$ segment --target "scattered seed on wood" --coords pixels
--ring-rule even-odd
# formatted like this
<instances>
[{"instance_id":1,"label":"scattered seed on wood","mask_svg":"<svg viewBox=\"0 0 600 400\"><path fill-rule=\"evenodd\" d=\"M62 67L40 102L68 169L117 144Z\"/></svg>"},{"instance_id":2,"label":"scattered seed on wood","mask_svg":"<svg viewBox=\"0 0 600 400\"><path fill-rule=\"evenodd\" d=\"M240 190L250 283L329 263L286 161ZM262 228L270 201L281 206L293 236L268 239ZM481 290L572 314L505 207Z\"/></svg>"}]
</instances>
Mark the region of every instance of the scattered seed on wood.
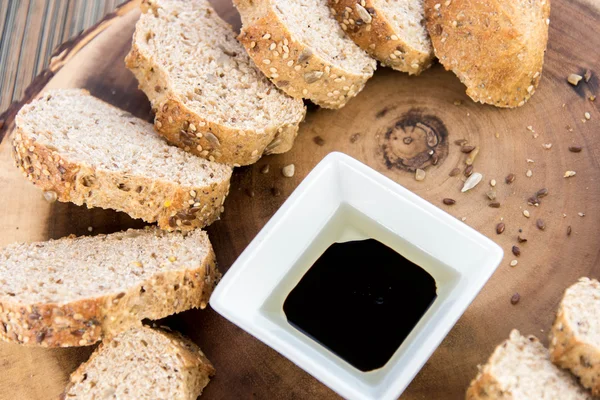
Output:
<instances>
[{"instance_id":1,"label":"scattered seed on wood","mask_svg":"<svg viewBox=\"0 0 600 400\"><path fill-rule=\"evenodd\" d=\"M515 267L518 263L519 262L515 259L516 260L512 260L510 263L510 266L513 267Z\"/></svg>"},{"instance_id":2,"label":"scattered seed on wood","mask_svg":"<svg viewBox=\"0 0 600 400\"><path fill-rule=\"evenodd\" d=\"M519 301L520 300L520 296L519 293L515 293L511 298L511 300L510 300L512 305L516 305Z\"/></svg>"},{"instance_id":3,"label":"scattered seed on wood","mask_svg":"<svg viewBox=\"0 0 600 400\"><path fill-rule=\"evenodd\" d=\"M517 239L519 243L523 243L527 242L527 239L519 235L517 238Z\"/></svg>"},{"instance_id":4,"label":"scattered seed on wood","mask_svg":"<svg viewBox=\"0 0 600 400\"><path fill-rule=\"evenodd\" d=\"M567 79L567 80L571 85L576 86L577 86L583 77L581 75L575 74L570 74Z\"/></svg>"},{"instance_id":5,"label":"scattered seed on wood","mask_svg":"<svg viewBox=\"0 0 600 400\"><path fill-rule=\"evenodd\" d=\"M294 164L290 164L285 166L282 168L282 175L285 177L290 178L294 176L295 172L295 166Z\"/></svg>"},{"instance_id":6,"label":"scattered seed on wood","mask_svg":"<svg viewBox=\"0 0 600 400\"><path fill-rule=\"evenodd\" d=\"M530 214L528 210L525 210L524 209L523 214L526 218L529 218L530 216Z\"/></svg>"},{"instance_id":7,"label":"scattered seed on wood","mask_svg":"<svg viewBox=\"0 0 600 400\"><path fill-rule=\"evenodd\" d=\"M350 141L351 143L355 143L360 137L360 133L356 133L352 135L351 134Z\"/></svg>"},{"instance_id":8,"label":"scattered seed on wood","mask_svg":"<svg viewBox=\"0 0 600 400\"><path fill-rule=\"evenodd\" d=\"M434 154L431 158L432 165L437 165L439 161L439 156L436 154Z\"/></svg>"},{"instance_id":9,"label":"scattered seed on wood","mask_svg":"<svg viewBox=\"0 0 600 400\"><path fill-rule=\"evenodd\" d=\"M403 140L404 144L408 145L412 143L413 139L414 138L409 137L405 137Z\"/></svg>"},{"instance_id":10,"label":"scattered seed on wood","mask_svg":"<svg viewBox=\"0 0 600 400\"><path fill-rule=\"evenodd\" d=\"M459 140L455 140L454 143L455 144L459 146L464 146L468 141L465 139L457 139Z\"/></svg>"},{"instance_id":11,"label":"scattered seed on wood","mask_svg":"<svg viewBox=\"0 0 600 400\"><path fill-rule=\"evenodd\" d=\"M457 202L453 199L449 198L444 198L443 201L444 204L447 205L453 205Z\"/></svg>"},{"instance_id":12,"label":"scattered seed on wood","mask_svg":"<svg viewBox=\"0 0 600 400\"><path fill-rule=\"evenodd\" d=\"M520 248L517 246L512 246L512 252L515 256L519 257L521 254Z\"/></svg>"},{"instance_id":13,"label":"scattered seed on wood","mask_svg":"<svg viewBox=\"0 0 600 400\"><path fill-rule=\"evenodd\" d=\"M546 224L545 226L545 222L541 219L537 219L536 224L537 228L541 230L545 230Z\"/></svg>"},{"instance_id":14,"label":"scattered seed on wood","mask_svg":"<svg viewBox=\"0 0 600 400\"><path fill-rule=\"evenodd\" d=\"M467 154L472 152L475 148L475 146L467 145L461 147L461 152L462 152Z\"/></svg>"},{"instance_id":15,"label":"scattered seed on wood","mask_svg":"<svg viewBox=\"0 0 600 400\"><path fill-rule=\"evenodd\" d=\"M539 206L540 203L538 198L535 196L531 196L527 201L528 204L534 206Z\"/></svg>"},{"instance_id":16,"label":"scattered seed on wood","mask_svg":"<svg viewBox=\"0 0 600 400\"><path fill-rule=\"evenodd\" d=\"M461 190L463 193L467 191L472 189L479 184L483 177L482 174L475 172L469 177L467 179L464 184L462 189Z\"/></svg>"},{"instance_id":17,"label":"scattered seed on wood","mask_svg":"<svg viewBox=\"0 0 600 400\"><path fill-rule=\"evenodd\" d=\"M578 214L580 217L584 217L585 215L586 214L582 212L578 212Z\"/></svg>"},{"instance_id":18,"label":"scattered seed on wood","mask_svg":"<svg viewBox=\"0 0 600 400\"><path fill-rule=\"evenodd\" d=\"M593 102L594 101L596 100L596 96L594 95L590 95L589 98L589 100Z\"/></svg>"},{"instance_id":19,"label":"scattered seed on wood","mask_svg":"<svg viewBox=\"0 0 600 400\"><path fill-rule=\"evenodd\" d=\"M511 184L516 179L516 175L512 173L510 173L510 174L506 176L505 181L507 184Z\"/></svg>"},{"instance_id":20,"label":"scattered seed on wood","mask_svg":"<svg viewBox=\"0 0 600 400\"><path fill-rule=\"evenodd\" d=\"M278 197L282 194L281 193L280 189L279 189L275 187L273 187L272 189L271 187L271 192L274 197Z\"/></svg>"},{"instance_id":21,"label":"scattered seed on wood","mask_svg":"<svg viewBox=\"0 0 600 400\"><path fill-rule=\"evenodd\" d=\"M547 196L549 192L547 188L542 188L536 192L536 197L541 198L545 197Z\"/></svg>"},{"instance_id":22,"label":"scattered seed on wood","mask_svg":"<svg viewBox=\"0 0 600 400\"><path fill-rule=\"evenodd\" d=\"M490 181L490 186L495 187L497 182L495 181L497 180L493 179Z\"/></svg>"},{"instance_id":23,"label":"scattered seed on wood","mask_svg":"<svg viewBox=\"0 0 600 400\"><path fill-rule=\"evenodd\" d=\"M532 170L527 170L526 172L526 176L528 177L532 177L533 173L532 174Z\"/></svg>"},{"instance_id":24,"label":"scattered seed on wood","mask_svg":"<svg viewBox=\"0 0 600 400\"><path fill-rule=\"evenodd\" d=\"M500 208L501 206L500 202L495 201L488 203L489 207L494 208Z\"/></svg>"},{"instance_id":25,"label":"scattered seed on wood","mask_svg":"<svg viewBox=\"0 0 600 400\"><path fill-rule=\"evenodd\" d=\"M574 171L569 170L564 173L564 178L568 178L572 177L576 175L576 172Z\"/></svg>"},{"instance_id":26,"label":"scattered seed on wood","mask_svg":"<svg viewBox=\"0 0 600 400\"><path fill-rule=\"evenodd\" d=\"M269 164L265 164L261 169L260 172L264 174L267 174L269 172L270 168Z\"/></svg>"},{"instance_id":27,"label":"scattered seed on wood","mask_svg":"<svg viewBox=\"0 0 600 400\"><path fill-rule=\"evenodd\" d=\"M313 142L318 145L321 146L323 146L325 144L325 140L321 137L320 136L317 136L313 137Z\"/></svg>"},{"instance_id":28,"label":"scattered seed on wood","mask_svg":"<svg viewBox=\"0 0 600 400\"><path fill-rule=\"evenodd\" d=\"M252 198L255 197L255 193L254 190L248 188L246 189L245 190L246 195Z\"/></svg>"},{"instance_id":29,"label":"scattered seed on wood","mask_svg":"<svg viewBox=\"0 0 600 400\"><path fill-rule=\"evenodd\" d=\"M493 190L491 190L486 193L486 194L490 201L491 200L495 200L496 198L496 192Z\"/></svg>"},{"instance_id":30,"label":"scattered seed on wood","mask_svg":"<svg viewBox=\"0 0 600 400\"><path fill-rule=\"evenodd\" d=\"M569 225L567 228L566 234L568 235L566 236L570 236L572 232L572 227Z\"/></svg>"},{"instance_id":31,"label":"scattered seed on wood","mask_svg":"<svg viewBox=\"0 0 600 400\"><path fill-rule=\"evenodd\" d=\"M505 224L502 222L501 222L497 224L496 229L496 233L498 234L502 234L505 230Z\"/></svg>"},{"instance_id":32,"label":"scattered seed on wood","mask_svg":"<svg viewBox=\"0 0 600 400\"><path fill-rule=\"evenodd\" d=\"M469 155L465 161L465 164L469 166L472 166L479 152L479 148L477 145L469 154Z\"/></svg>"},{"instance_id":33,"label":"scattered seed on wood","mask_svg":"<svg viewBox=\"0 0 600 400\"><path fill-rule=\"evenodd\" d=\"M568 148L570 152L577 153L581 152L582 150L582 146L571 146Z\"/></svg>"},{"instance_id":34,"label":"scattered seed on wood","mask_svg":"<svg viewBox=\"0 0 600 400\"><path fill-rule=\"evenodd\" d=\"M468 177L472 175L473 171L473 165L468 165L465 170L464 173L465 176Z\"/></svg>"},{"instance_id":35,"label":"scattered seed on wood","mask_svg":"<svg viewBox=\"0 0 600 400\"><path fill-rule=\"evenodd\" d=\"M584 115L584 116L586 120L590 120L591 118L591 114L589 112L585 112Z\"/></svg>"},{"instance_id":36,"label":"scattered seed on wood","mask_svg":"<svg viewBox=\"0 0 600 400\"><path fill-rule=\"evenodd\" d=\"M417 169L415 172L415 180L418 181L422 181L424 180L426 176L426 172L422 169Z\"/></svg>"},{"instance_id":37,"label":"scattered seed on wood","mask_svg":"<svg viewBox=\"0 0 600 400\"><path fill-rule=\"evenodd\" d=\"M550 150L552 147L553 146L552 143L545 143L541 145L547 150Z\"/></svg>"},{"instance_id":38,"label":"scattered seed on wood","mask_svg":"<svg viewBox=\"0 0 600 400\"><path fill-rule=\"evenodd\" d=\"M586 83L589 82L592 76L592 71L588 69L587 69L584 75L584 79Z\"/></svg>"},{"instance_id":39,"label":"scattered seed on wood","mask_svg":"<svg viewBox=\"0 0 600 400\"><path fill-rule=\"evenodd\" d=\"M450 171L449 176L453 177L458 175L459 173L460 175L460 170L459 168L455 168Z\"/></svg>"}]
</instances>

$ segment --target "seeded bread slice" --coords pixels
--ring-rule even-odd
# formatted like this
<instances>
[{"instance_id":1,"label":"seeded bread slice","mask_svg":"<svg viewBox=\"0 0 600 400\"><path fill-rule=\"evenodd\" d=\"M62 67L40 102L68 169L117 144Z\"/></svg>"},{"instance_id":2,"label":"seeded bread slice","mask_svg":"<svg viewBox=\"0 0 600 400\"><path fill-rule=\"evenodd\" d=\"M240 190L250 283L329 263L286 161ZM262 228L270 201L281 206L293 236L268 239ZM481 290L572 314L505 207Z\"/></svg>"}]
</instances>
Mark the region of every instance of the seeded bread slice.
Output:
<instances>
[{"instance_id":1,"label":"seeded bread slice","mask_svg":"<svg viewBox=\"0 0 600 400\"><path fill-rule=\"evenodd\" d=\"M64 395L64 400L102 400L107 399L134 400L196 400L215 372L213 366L195 343L179 334L159 329L153 329L145 326L131 329L120 334L111 340L101 343L88 360L84 363L72 374Z\"/></svg>"},{"instance_id":2,"label":"seeded bread slice","mask_svg":"<svg viewBox=\"0 0 600 400\"><path fill-rule=\"evenodd\" d=\"M466 93L475 101L502 107L513 108L523 106L533 94L541 78L543 62L547 43L550 7L550 0L488 0L482 1L460 0L445 1L441 0L424 0L426 21L436 55L442 65L448 70L452 70L467 87Z\"/></svg>"},{"instance_id":3,"label":"seeded bread slice","mask_svg":"<svg viewBox=\"0 0 600 400\"><path fill-rule=\"evenodd\" d=\"M204 308L220 275L216 268L214 252L205 231L196 230L188 234L163 232L156 227L90 237L71 237L35 243L11 245L0 251L0 339L10 342L47 347L64 347L90 345L104 337L110 337L139 324L142 319L157 319L193 308Z\"/></svg>"},{"instance_id":4,"label":"seeded bread slice","mask_svg":"<svg viewBox=\"0 0 600 400\"><path fill-rule=\"evenodd\" d=\"M600 396L600 283L596 280L582 277L578 282L567 289L560 304L555 322L550 333L550 352L552 361L560 367L568 369L579 378L582 385L590 389L595 396Z\"/></svg>"},{"instance_id":5,"label":"seeded bread slice","mask_svg":"<svg viewBox=\"0 0 600 400\"><path fill-rule=\"evenodd\" d=\"M277 90L255 66L237 40L231 27L220 19L207 0L145 0L142 5L143 12L136 26L131 51L126 58L126 64L139 81L139 85L149 98L156 113L155 127L169 142L197 155L210 160L239 166L254 163L264 154L287 152L291 148L306 110L302 100L292 98Z\"/></svg>"},{"instance_id":6,"label":"seeded bread slice","mask_svg":"<svg viewBox=\"0 0 600 400\"><path fill-rule=\"evenodd\" d=\"M362 90L367 80L372 76L377 63L372 59L349 38L345 34L330 12L327 0L233 0L241 15L243 26L238 38L261 71L279 88L294 98L306 98L322 107L335 109L343 107L348 101Z\"/></svg>"},{"instance_id":7,"label":"seeded bread slice","mask_svg":"<svg viewBox=\"0 0 600 400\"><path fill-rule=\"evenodd\" d=\"M424 25L423 0L328 0L333 13L344 31L364 50L384 65L400 71L407 72L412 75L421 73L425 69L431 66L433 58L433 49L427 32Z\"/></svg>"},{"instance_id":8,"label":"seeded bread slice","mask_svg":"<svg viewBox=\"0 0 600 400\"><path fill-rule=\"evenodd\" d=\"M28 179L45 191L44 196L51 201L56 200L94 207L109 208L125 212L134 218L140 218L148 222L157 222L160 227L167 230L189 230L207 225L219 218L229 187L231 168L225 165L209 162L168 144L154 132L152 125L104 102L79 89L53 90L22 108L16 118L16 130L13 136L14 157L17 165Z\"/></svg>"},{"instance_id":9,"label":"seeded bread slice","mask_svg":"<svg viewBox=\"0 0 600 400\"><path fill-rule=\"evenodd\" d=\"M513 330L507 340L497 347L485 365L479 368L479 372L477 376L471 383L466 395L466 400L593 400L592 396L580 387L571 375L555 366L550 360L549 352L543 346L535 336L524 337L517 330Z\"/></svg>"}]
</instances>

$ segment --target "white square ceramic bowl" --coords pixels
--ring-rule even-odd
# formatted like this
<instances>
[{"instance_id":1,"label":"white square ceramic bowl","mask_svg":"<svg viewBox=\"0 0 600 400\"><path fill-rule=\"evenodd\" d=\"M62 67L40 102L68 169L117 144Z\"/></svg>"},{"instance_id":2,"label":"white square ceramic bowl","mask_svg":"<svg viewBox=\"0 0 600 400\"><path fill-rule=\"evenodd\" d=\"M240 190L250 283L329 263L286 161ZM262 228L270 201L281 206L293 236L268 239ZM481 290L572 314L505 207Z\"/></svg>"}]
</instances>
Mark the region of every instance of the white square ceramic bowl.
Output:
<instances>
[{"instance_id":1,"label":"white square ceramic bowl","mask_svg":"<svg viewBox=\"0 0 600 400\"><path fill-rule=\"evenodd\" d=\"M504 255L502 249L486 237L369 167L342 153L331 153L321 161L297 188L230 268L211 297L210 304L220 314L279 352L345 398L389 400L397 399L431 355L495 270ZM289 324L283 311L283 301L308 269L333 242L373 238L394 249L429 272L436 280L438 297L386 365L374 371L362 372ZM402 319L402 309L397 316Z\"/></svg>"}]
</instances>

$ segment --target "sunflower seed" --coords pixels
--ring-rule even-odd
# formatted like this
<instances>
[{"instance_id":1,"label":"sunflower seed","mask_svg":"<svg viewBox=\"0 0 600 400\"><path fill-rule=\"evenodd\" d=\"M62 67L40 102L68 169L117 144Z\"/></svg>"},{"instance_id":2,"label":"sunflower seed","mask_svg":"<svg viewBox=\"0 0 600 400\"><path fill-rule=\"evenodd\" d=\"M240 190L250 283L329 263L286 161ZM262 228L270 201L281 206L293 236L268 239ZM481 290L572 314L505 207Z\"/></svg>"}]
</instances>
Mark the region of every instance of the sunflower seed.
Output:
<instances>
[{"instance_id":1,"label":"sunflower seed","mask_svg":"<svg viewBox=\"0 0 600 400\"><path fill-rule=\"evenodd\" d=\"M542 188L536 192L536 197L541 198L542 198L548 195L548 189L546 188Z\"/></svg>"},{"instance_id":2,"label":"sunflower seed","mask_svg":"<svg viewBox=\"0 0 600 400\"><path fill-rule=\"evenodd\" d=\"M577 153L581 152L582 148L582 146L570 146L568 149L570 152Z\"/></svg>"},{"instance_id":3,"label":"sunflower seed","mask_svg":"<svg viewBox=\"0 0 600 400\"><path fill-rule=\"evenodd\" d=\"M453 199L449 198L444 198L443 201L444 204L447 205L453 205L457 202Z\"/></svg>"},{"instance_id":4,"label":"sunflower seed","mask_svg":"<svg viewBox=\"0 0 600 400\"><path fill-rule=\"evenodd\" d=\"M527 242L527 239L523 237L520 236L520 234L517 238L518 242L521 243Z\"/></svg>"},{"instance_id":5,"label":"sunflower seed","mask_svg":"<svg viewBox=\"0 0 600 400\"><path fill-rule=\"evenodd\" d=\"M494 201L490 203L489 202L489 207L494 208L500 208L501 205L500 202Z\"/></svg>"},{"instance_id":6,"label":"sunflower seed","mask_svg":"<svg viewBox=\"0 0 600 400\"><path fill-rule=\"evenodd\" d=\"M510 174L506 176L505 181L507 184L511 184L515 179L516 177L514 173L510 173Z\"/></svg>"},{"instance_id":7,"label":"sunflower seed","mask_svg":"<svg viewBox=\"0 0 600 400\"><path fill-rule=\"evenodd\" d=\"M476 172L469 176L468 178L465 182L462 189L461 190L463 193L467 191L472 189L480 183L483 177L481 173Z\"/></svg>"},{"instance_id":8,"label":"sunflower seed","mask_svg":"<svg viewBox=\"0 0 600 400\"><path fill-rule=\"evenodd\" d=\"M415 172L415 180L419 181L423 181L425 179L426 173L423 169L417 169Z\"/></svg>"},{"instance_id":9,"label":"sunflower seed","mask_svg":"<svg viewBox=\"0 0 600 400\"><path fill-rule=\"evenodd\" d=\"M512 260L510 263L510 266L512 267L516 267L514 266L518 265L518 261L515 259L516 260Z\"/></svg>"},{"instance_id":10,"label":"sunflower seed","mask_svg":"<svg viewBox=\"0 0 600 400\"><path fill-rule=\"evenodd\" d=\"M467 154L472 152L475 148L475 146L471 146L470 145L466 146L462 146L460 151Z\"/></svg>"},{"instance_id":11,"label":"sunflower seed","mask_svg":"<svg viewBox=\"0 0 600 400\"><path fill-rule=\"evenodd\" d=\"M469 154L469 155L465 161L465 164L471 166L472 166L479 152L479 148L477 145Z\"/></svg>"}]
</instances>

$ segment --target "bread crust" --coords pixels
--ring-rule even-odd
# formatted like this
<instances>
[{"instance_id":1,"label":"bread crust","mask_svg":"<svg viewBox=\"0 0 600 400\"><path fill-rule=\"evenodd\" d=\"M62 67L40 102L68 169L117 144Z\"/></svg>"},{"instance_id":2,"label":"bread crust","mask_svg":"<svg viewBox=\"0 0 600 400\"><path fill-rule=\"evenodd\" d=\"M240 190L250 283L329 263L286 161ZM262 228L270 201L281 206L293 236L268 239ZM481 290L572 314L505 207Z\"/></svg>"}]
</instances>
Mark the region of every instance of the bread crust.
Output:
<instances>
[{"instance_id":1,"label":"bread crust","mask_svg":"<svg viewBox=\"0 0 600 400\"><path fill-rule=\"evenodd\" d=\"M229 179L203 187L185 187L172 182L154 179L142 176L129 175L119 172L98 169L83 163L72 162L59 153L29 137L25 131L18 126L13 135L13 156L17 166L28 180L46 192L54 193L58 201L69 202L79 205L85 204L88 208L97 207L122 211L134 218L139 218L147 222L157 222L160 228L170 231L176 230L187 231L206 226L218 219L223 209L223 204L229 190Z\"/></svg>"},{"instance_id":2,"label":"bread crust","mask_svg":"<svg viewBox=\"0 0 600 400\"><path fill-rule=\"evenodd\" d=\"M212 292L221 276L216 266L215 255L211 246L207 255L198 266L186 270L160 272L125 292L113 293L63 304L51 303L26 304L0 301L0 340L28 346L57 347L88 346L104 338L109 338L132 327L141 326L141 321L146 318L155 320L193 308L205 308Z\"/></svg>"},{"instance_id":3,"label":"bread crust","mask_svg":"<svg viewBox=\"0 0 600 400\"><path fill-rule=\"evenodd\" d=\"M482 1L462 0L443 1L437 0L424 0L426 24L432 41L435 53L441 64L448 70L452 70L467 87L466 93L475 101L494 105L498 107L512 108L524 105L534 93L540 81L547 42L550 7L550 0L529 1L525 0L504 1L500 0L486 0Z\"/></svg>"},{"instance_id":4,"label":"bread crust","mask_svg":"<svg viewBox=\"0 0 600 400\"><path fill-rule=\"evenodd\" d=\"M168 142L205 159L234 166L248 165L256 162L262 155L283 153L290 150L298 133L300 123L305 119L306 106L293 123L265 126L262 132L243 130L209 121L187 107L175 90L170 87L168 75L137 45L138 35L142 35L136 26L131 50L125 58L126 65L136 77L140 88L150 100L155 113L154 126L156 131L166 138ZM144 0L141 6L143 12L152 12L157 5Z\"/></svg>"},{"instance_id":5,"label":"bread crust","mask_svg":"<svg viewBox=\"0 0 600 400\"><path fill-rule=\"evenodd\" d=\"M139 329L153 329L171 341L172 345L172 351L180 356L181 362L181 368L177 369L185 383L181 397L177 397L178 400L196 400L208 383L211 377L215 375L215 370L212 364L206 357L198 346L193 342L179 333L171 331L167 331L165 326L163 329L144 327ZM93 352L88 360L80 365L71 375L67 386L64 392L64 398L70 398L68 395L70 390L77 384L83 381L86 377L86 372L89 366L98 355L100 355L105 348L111 345L111 340L107 340L102 342Z\"/></svg>"},{"instance_id":6,"label":"bread crust","mask_svg":"<svg viewBox=\"0 0 600 400\"><path fill-rule=\"evenodd\" d=\"M244 46L258 68L280 89L292 97L309 99L316 104L324 108L338 109L342 107L363 89L367 80L372 76L376 66L374 60L370 67L360 73L356 73L342 69L317 55L310 47L292 37L292 34L274 11L270 0L234 0L234 4L238 9L242 17L243 25L238 39ZM250 18L250 12L255 13L261 12L260 16L256 18ZM270 49L272 44L276 45L275 49Z\"/></svg>"},{"instance_id":7,"label":"bread crust","mask_svg":"<svg viewBox=\"0 0 600 400\"><path fill-rule=\"evenodd\" d=\"M577 335L576 328L573 324L579 319L575 316L571 314L564 304L567 293L565 293L558 310L556 318L549 335L550 346L549 348L552 362L564 369L570 370L574 375L578 377L582 385L590 390L594 396L600 396L600 344L587 342L581 337ZM584 278L580 281L594 285L600 292L600 285L597 281Z\"/></svg>"},{"instance_id":8,"label":"bread crust","mask_svg":"<svg viewBox=\"0 0 600 400\"><path fill-rule=\"evenodd\" d=\"M433 50L426 52L417 49L406 43L396 31L383 12L378 9L372 0L364 0L360 2L353 0L329 0L329 5L335 12L335 17L345 31L363 50L386 66L413 75L417 75L432 65L433 57ZM366 12L372 21L365 21Z\"/></svg>"}]
</instances>

